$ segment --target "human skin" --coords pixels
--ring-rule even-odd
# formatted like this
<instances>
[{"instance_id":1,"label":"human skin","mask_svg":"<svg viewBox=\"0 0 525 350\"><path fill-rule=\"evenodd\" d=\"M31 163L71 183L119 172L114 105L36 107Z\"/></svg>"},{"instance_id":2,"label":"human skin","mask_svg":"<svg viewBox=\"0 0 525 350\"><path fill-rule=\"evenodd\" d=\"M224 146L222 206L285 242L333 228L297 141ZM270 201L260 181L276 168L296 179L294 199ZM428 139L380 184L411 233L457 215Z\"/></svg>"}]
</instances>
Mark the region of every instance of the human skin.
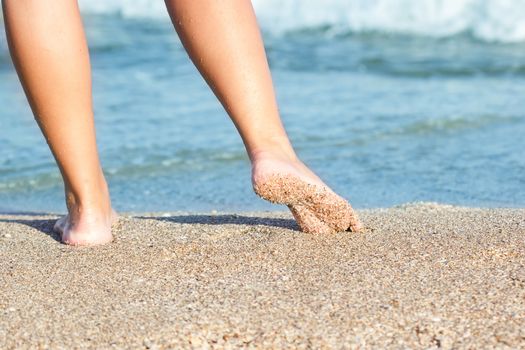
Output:
<instances>
[{"instance_id":1,"label":"human skin","mask_svg":"<svg viewBox=\"0 0 525 350\"><path fill-rule=\"evenodd\" d=\"M203 77L219 99L240 133L252 164L252 182L257 194L266 199L288 205L303 230L310 232L331 232L349 228L353 231L359 231L361 226L351 207L346 201L335 194L296 156L281 121L264 46L251 2L247 0L164 0L176 30L186 50ZM280 178L288 178L285 187L282 181L277 187L270 184L264 187L262 182L276 175ZM318 203L312 203L311 194L327 189ZM321 212L332 211L331 220L318 220ZM312 188L304 193L301 183L317 185L321 188ZM257 190L263 187L272 189L272 194L268 196ZM303 193L303 195L289 197L281 195L290 191ZM294 197L293 204L289 201L278 199Z\"/></svg>"},{"instance_id":2,"label":"human skin","mask_svg":"<svg viewBox=\"0 0 525 350\"><path fill-rule=\"evenodd\" d=\"M2 0L6 31L12 58L34 114L60 169L63 178L68 215L58 220L55 229L59 231L65 243L76 245L93 245L106 243L112 240L111 227L117 217L111 206L108 188L101 167L97 150L93 117L89 55L77 2L73 0ZM287 174L311 184L326 186L295 154L281 121L263 43L250 0L166 0L166 5L176 30L190 57L222 104L241 135L252 165L252 180L255 185L267 174L274 173Z\"/></svg>"},{"instance_id":3,"label":"human skin","mask_svg":"<svg viewBox=\"0 0 525 350\"><path fill-rule=\"evenodd\" d=\"M166 0L166 5L176 30L190 57L223 105L241 135L256 174L260 165L266 167L264 160L282 161L284 167L293 166L317 182L321 181L299 161L291 145L280 118L271 76L261 36L251 2L247 0L201 0L197 1L183 0Z\"/></svg>"},{"instance_id":4,"label":"human skin","mask_svg":"<svg viewBox=\"0 0 525 350\"><path fill-rule=\"evenodd\" d=\"M92 107L91 78L89 55L77 2L70 0L41 1L37 0L2 0L6 33L12 58L35 117L55 158L63 178L68 215L60 220L55 227L62 233L62 239L65 243L83 245L102 244L111 241L111 224L117 217L112 209L108 189L99 160L97 149Z\"/></svg>"}]
</instances>

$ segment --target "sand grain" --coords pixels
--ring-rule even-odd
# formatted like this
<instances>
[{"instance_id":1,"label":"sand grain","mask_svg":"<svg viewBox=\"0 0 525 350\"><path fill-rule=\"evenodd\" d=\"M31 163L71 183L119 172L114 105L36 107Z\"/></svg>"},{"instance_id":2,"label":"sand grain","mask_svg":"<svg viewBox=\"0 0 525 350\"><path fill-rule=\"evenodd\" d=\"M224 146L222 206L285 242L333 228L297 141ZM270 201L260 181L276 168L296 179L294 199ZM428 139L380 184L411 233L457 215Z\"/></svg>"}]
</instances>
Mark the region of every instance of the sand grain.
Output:
<instances>
[{"instance_id":1,"label":"sand grain","mask_svg":"<svg viewBox=\"0 0 525 350\"><path fill-rule=\"evenodd\" d=\"M289 213L215 214L174 214L170 216L124 216L114 243L100 248L72 248L59 243L51 232L54 216L0 215L0 348L207 348L282 348L286 347L319 348L436 348L525 347L525 209L469 209L429 204L421 204L383 210L359 211L367 232L317 235L300 233Z\"/></svg>"}]
</instances>

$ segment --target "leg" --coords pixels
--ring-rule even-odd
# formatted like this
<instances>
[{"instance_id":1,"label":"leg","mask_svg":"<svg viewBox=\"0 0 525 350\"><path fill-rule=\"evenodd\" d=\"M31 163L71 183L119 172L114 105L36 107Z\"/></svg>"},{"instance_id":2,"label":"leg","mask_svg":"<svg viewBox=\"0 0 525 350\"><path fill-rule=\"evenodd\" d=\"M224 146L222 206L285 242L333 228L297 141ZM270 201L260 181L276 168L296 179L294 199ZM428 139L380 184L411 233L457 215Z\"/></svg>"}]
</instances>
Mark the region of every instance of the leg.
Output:
<instances>
[{"instance_id":1,"label":"leg","mask_svg":"<svg viewBox=\"0 0 525 350\"><path fill-rule=\"evenodd\" d=\"M97 151L92 108L90 66L88 52L77 3L73 0L40 1L36 0L2 0L7 36L12 58L36 119L57 162L64 181L68 215L57 221L55 228L60 232L65 243L80 245L102 244L111 241L111 222L117 218L111 207L107 185L102 172Z\"/></svg>"},{"instance_id":2,"label":"leg","mask_svg":"<svg viewBox=\"0 0 525 350\"><path fill-rule=\"evenodd\" d=\"M210 0L193 1L189 0L166 0L166 4L175 27L188 53L225 108L240 133L252 163L252 179L256 192L266 177L275 173L295 179L306 185L327 189L326 185L297 158L282 125L276 101L270 73L260 33L250 0L230 0L226 1ZM292 205L294 216L301 215L302 207L283 199L282 203ZM353 229L358 229L358 223L356 219L345 227L353 224ZM353 213L348 205L347 211L349 218ZM268 199L279 202L270 196L262 196ZM330 195L336 196L332 191Z\"/></svg>"}]
</instances>

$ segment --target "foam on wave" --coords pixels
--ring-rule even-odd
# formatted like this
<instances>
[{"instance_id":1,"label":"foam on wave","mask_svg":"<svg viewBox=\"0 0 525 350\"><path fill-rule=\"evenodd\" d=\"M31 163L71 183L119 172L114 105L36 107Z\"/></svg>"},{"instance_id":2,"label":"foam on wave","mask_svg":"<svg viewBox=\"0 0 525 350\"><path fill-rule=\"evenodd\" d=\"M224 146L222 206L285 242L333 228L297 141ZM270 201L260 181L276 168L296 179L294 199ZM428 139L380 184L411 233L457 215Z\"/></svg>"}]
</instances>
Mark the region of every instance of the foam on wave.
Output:
<instances>
[{"instance_id":1,"label":"foam on wave","mask_svg":"<svg viewBox=\"0 0 525 350\"><path fill-rule=\"evenodd\" d=\"M329 27L332 32L365 32L369 31L442 37L451 36L462 33L468 33L481 40L503 42L516 42L525 41L525 0L322 0L252 0L260 22L264 30L277 34L289 31L321 27ZM163 0L80 0L82 11L88 13L118 14L127 17L167 18Z\"/></svg>"}]
</instances>

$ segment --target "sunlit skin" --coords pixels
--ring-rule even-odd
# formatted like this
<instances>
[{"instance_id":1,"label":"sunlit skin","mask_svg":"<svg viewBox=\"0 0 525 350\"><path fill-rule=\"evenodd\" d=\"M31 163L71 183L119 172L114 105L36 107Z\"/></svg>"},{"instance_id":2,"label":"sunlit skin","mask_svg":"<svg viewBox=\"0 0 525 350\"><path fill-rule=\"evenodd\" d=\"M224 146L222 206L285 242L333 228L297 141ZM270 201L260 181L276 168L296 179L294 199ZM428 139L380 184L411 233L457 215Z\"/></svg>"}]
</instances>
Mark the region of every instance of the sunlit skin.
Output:
<instances>
[{"instance_id":1,"label":"sunlit skin","mask_svg":"<svg viewBox=\"0 0 525 350\"><path fill-rule=\"evenodd\" d=\"M91 85L91 72L87 45L77 2L73 0L2 0L8 43L13 61L36 119L47 141L63 177L68 214L57 221L55 228L61 235L63 242L74 245L95 245L112 241L111 227L118 217L112 208L107 184L102 171L97 150L93 115ZM293 176L313 184L324 185L322 181L297 158L281 122L270 73L260 32L250 0L166 0L166 5L174 25L190 57L219 99L241 135L252 165L252 180L256 183L268 173L277 172Z\"/></svg>"},{"instance_id":2,"label":"sunlit skin","mask_svg":"<svg viewBox=\"0 0 525 350\"><path fill-rule=\"evenodd\" d=\"M92 104L90 63L87 46L77 2L70 0L41 1L37 0L5 0L2 2L7 36L12 58L36 119L59 166L64 182L68 215L58 221L56 227L62 235L62 239L65 243L86 245L107 243L112 240L111 225L116 219L116 215L112 209L107 185L100 164L96 144Z\"/></svg>"}]
</instances>

